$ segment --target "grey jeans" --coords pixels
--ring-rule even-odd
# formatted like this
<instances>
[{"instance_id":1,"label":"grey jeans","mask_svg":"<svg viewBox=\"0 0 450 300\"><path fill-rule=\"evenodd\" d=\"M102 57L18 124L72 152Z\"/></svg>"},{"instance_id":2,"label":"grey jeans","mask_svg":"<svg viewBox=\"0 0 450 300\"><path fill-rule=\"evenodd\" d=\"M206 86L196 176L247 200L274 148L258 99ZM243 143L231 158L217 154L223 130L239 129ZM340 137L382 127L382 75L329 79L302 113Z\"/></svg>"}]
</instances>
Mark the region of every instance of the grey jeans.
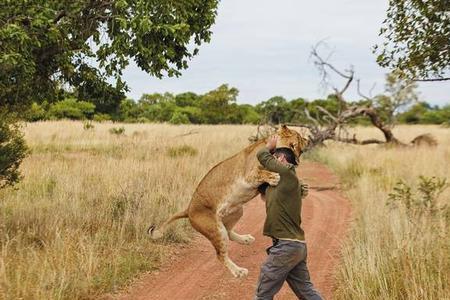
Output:
<instances>
[{"instance_id":1,"label":"grey jeans","mask_svg":"<svg viewBox=\"0 0 450 300\"><path fill-rule=\"evenodd\" d=\"M274 296L281 288L284 282L287 281L290 287L299 299L314 300L321 300L322 298L319 293L315 290L313 285L310 280L309 272L307 268L306 260L307 254L306 244L300 242L284 240L274 240L273 246L267 249L268 257L264 264L262 265L256 291L255 300L271 300Z\"/></svg>"}]
</instances>

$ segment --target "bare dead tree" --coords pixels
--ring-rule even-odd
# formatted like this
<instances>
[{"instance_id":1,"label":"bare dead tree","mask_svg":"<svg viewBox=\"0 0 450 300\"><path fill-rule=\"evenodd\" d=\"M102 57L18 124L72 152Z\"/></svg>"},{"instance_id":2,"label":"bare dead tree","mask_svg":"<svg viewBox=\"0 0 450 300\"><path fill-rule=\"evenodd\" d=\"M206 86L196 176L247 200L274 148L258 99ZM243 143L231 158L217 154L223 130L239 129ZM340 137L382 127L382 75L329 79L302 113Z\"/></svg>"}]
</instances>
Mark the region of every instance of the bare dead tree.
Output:
<instances>
[{"instance_id":1,"label":"bare dead tree","mask_svg":"<svg viewBox=\"0 0 450 300\"><path fill-rule=\"evenodd\" d=\"M350 105L345 98L345 93L355 80L355 73L352 66L343 71L340 70L321 56L318 51L320 43L312 48L311 56L315 65L318 69L323 81L325 83L331 72L345 80L344 85L340 88L332 86L333 91L338 103L338 112L334 115L322 106L315 106L323 115L322 120L312 117L308 110L305 110L305 117L310 120L310 124L288 124L288 125L308 128L311 133L309 149L310 148L323 144L325 140L334 140L343 142L363 145L372 144L390 143L399 145L402 144L394 135L390 127L384 123L375 108L370 105ZM355 134L349 139L346 127L349 121L360 116L368 117L372 124L382 132L385 138L385 141L375 139L361 140L356 139ZM374 100L361 94L359 80L356 80L359 94L370 103ZM341 132L347 133L347 137L342 137Z\"/></svg>"},{"instance_id":2,"label":"bare dead tree","mask_svg":"<svg viewBox=\"0 0 450 300\"><path fill-rule=\"evenodd\" d=\"M372 105L374 98L365 95L361 92L359 79L356 80L358 93L363 99L367 100L368 104L351 104L347 102L344 95L355 80L355 73L352 66L343 71L340 70L328 61L331 54L325 59L319 54L318 48L322 43L319 43L311 49L311 56L314 60L313 63L318 68L323 84L329 84L327 82L331 72L346 80L341 88L332 86L338 105L337 113L333 114L325 108L317 104L315 108L322 113L322 115L312 116L308 109L303 110L303 116L310 122L306 123L285 123L286 125L299 127L308 129L310 133L309 142L306 151L318 146L323 145L326 140L332 140L360 145L377 144L389 144L399 146L408 146L396 138L393 133L390 126L383 121L378 111ZM358 140L355 135L350 137L347 128L348 122L358 117L367 117L373 125L383 133L384 140L372 139ZM252 139L259 139L260 135L260 126L259 124L257 136ZM341 136L343 132L347 135L345 137ZM372 85L369 95L374 87Z\"/></svg>"},{"instance_id":3,"label":"bare dead tree","mask_svg":"<svg viewBox=\"0 0 450 300\"><path fill-rule=\"evenodd\" d=\"M402 144L393 134L390 126L382 121L377 112L373 107L369 106L363 106L359 108L361 112L361 114L369 117L372 124L380 130L383 134L387 143L400 144ZM358 78L357 83L357 91L360 96L369 101L372 102L372 98L370 98L365 95L361 92L360 85L360 81Z\"/></svg>"}]
</instances>

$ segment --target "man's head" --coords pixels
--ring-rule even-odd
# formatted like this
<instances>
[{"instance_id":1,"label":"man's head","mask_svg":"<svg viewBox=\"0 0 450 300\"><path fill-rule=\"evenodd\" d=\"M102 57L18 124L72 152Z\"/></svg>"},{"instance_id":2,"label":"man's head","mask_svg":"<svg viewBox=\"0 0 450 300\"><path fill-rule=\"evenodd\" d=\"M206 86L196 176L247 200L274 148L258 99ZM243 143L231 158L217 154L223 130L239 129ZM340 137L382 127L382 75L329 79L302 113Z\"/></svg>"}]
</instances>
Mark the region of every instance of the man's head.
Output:
<instances>
[{"instance_id":1,"label":"man's head","mask_svg":"<svg viewBox=\"0 0 450 300\"><path fill-rule=\"evenodd\" d=\"M290 148L283 147L281 148L276 148L273 154L277 159L279 161L283 163L288 163L297 166L297 161L296 157L294 153Z\"/></svg>"}]
</instances>

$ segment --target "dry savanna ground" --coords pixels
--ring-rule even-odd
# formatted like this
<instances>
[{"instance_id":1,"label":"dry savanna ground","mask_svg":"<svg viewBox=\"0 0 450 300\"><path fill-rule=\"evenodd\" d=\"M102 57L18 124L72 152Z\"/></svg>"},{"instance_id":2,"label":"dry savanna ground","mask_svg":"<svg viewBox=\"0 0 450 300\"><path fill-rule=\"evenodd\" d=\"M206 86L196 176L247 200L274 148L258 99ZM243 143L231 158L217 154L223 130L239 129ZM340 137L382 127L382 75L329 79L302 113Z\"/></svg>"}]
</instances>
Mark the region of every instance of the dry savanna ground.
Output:
<instances>
[{"instance_id":1,"label":"dry savanna ground","mask_svg":"<svg viewBox=\"0 0 450 300\"><path fill-rule=\"evenodd\" d=\"M191 230L185 221L176 223L163 242L154 243L147 238L145 230L150 223L158 223L172 213L185 207L197 183L213 165L248 145L248 137L255 133L255 126L173 126L161 124L122 124L94 123L94 128L87 128L80 122L59 121L28 124L23 129L32 152L22 165L23 181L14 188L0 191L0 299L71 299L94 298L100 294L118 289L138 274L158 267L176 243L189 241ZM377 146L360 146L332 143L325 149L309 154L309 158L324 162L331 166L340 176L354 207L352 228L344 247L343 261L339 270L336 299L446 299L450 293L449 276L450 272L449 217L443 206L450 198L449 188L438 196L432 193L425 200L418 188L420 183L419 175L424 175L429 182L438 182L430 177L450 178L450 129L438 127L412 127L400 126L395 131L401 140L406 141L423 132L432 132L441 144L436 148L419 148L389 149ZM411 189L409 198L403 194L389 203L389 195L401 178ZM355 128L359 137L377 136L377 132L369 128Z\"/></svg>"}]
</instances>

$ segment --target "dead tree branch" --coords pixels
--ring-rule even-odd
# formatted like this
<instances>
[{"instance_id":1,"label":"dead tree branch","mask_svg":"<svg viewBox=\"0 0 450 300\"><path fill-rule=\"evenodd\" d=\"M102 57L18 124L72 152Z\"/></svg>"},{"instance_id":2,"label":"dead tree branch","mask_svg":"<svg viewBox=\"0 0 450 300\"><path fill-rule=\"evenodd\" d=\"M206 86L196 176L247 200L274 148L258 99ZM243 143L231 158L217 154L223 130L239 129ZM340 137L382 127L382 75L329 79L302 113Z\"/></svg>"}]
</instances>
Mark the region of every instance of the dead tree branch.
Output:
<instances>
[{"instance_id":1,"label":"dead tree branch","mask_svg":"<svg viewBox=\"0 0 450 300\"><path fill-rule=\"evenodd\" d=\"M334 92L339 104L338 108L338 112L335 117L328 111L322 107L318 106L317 109L327 116L331 121L327 127L323 129L318 128L317 122L313 122L316 127L315 132L317 136L315 140L323 143L324 139L331 139L360 144L381 143L381 141L372 139L371 140L359 141L354 137L350 139L348 138L341 138L340 133L336 138L335 130L345 128L345 124L350 120L359 116L365 116L369 118L372 124L382 132L385 138L385 143L402 144L396 139L389 126L383 122L378 113L371 105L366 105L362 106L356 105L349 106L345 99L344 94L349 88L353 82L355 73L352 66L347 70L341 71L322 57L317 50L319 44L312 48L311 55L314 59L314 63L317 67L323 78L327 78L330 71L336 74L346 80L342 88L333 87ZM358 78L357 83L357 90L359 95L371 103L373 99L363 94L360 88L360 81ZM310 113L306 118L311 119Z\"/></svg>"},{"instance_id":2,"label":"dead tree branch","mask_svg":"<svg viewBox=\"0 0 450 300\"><path fill-rule=\"evenodd\" d=\"M346 70L342 71L329 62L330 55L325 59L319 54L318 47L322 43L318 43L311 51L311 56L314 60L313 63L318 69L322 78L322 82L326 82L330 72L334 73L345 80L344 85L340 88L332 86L338 105L338 112L334 114L318 104L316 108L322 115L312 116L310 112L306 107L304 110L304 117L308 120L309 124L293 123L288 123L285 125L306 128L310 131L309 143L306 150L308 150L319 145L323 145L326 140L332 140L360 145L388 143L398 145L404 145L394 135L389 125L384 123L378 112L372 105L373 97L364 95L361 91L360 80L356 80L358 94L364 99L368 101L368 104L356 105L350 105L346 100L344 95L348 90L354 81L355 75L352 65ZM377 139L358 140L354 134L350 139L346 126L350 120L361 116L366 117L371 121L372 125L379 129L384 134L385 142ZM342 131L346 133L345 137L340 136ZM338 129L338 134L335 133Z\"/></svg>"},{"instance_id":3,"label":"dead tree branch","mask_svg":"<svg viewBox=\"0 0 450 300\"><path fill-rule=\"evenodd\" d=\"M412 79L412 81L419 82L431 82L446 81L450 80L450 77L446 77L442 78L425 78L421 79L417 78L416 79Z\"/></svg>"},{"instance_id":4,"label":"dead tree branch","mask_svg":"<svg viewBox=\"0 0 450 300\"><path fill-rule=\"evenodd\" d=\"M360 85L360 79L357 79L357 91L358 95L366 100L371 101L372 101L372 98L365 95L361 92Z\"/></svg>"}]
</instances>

